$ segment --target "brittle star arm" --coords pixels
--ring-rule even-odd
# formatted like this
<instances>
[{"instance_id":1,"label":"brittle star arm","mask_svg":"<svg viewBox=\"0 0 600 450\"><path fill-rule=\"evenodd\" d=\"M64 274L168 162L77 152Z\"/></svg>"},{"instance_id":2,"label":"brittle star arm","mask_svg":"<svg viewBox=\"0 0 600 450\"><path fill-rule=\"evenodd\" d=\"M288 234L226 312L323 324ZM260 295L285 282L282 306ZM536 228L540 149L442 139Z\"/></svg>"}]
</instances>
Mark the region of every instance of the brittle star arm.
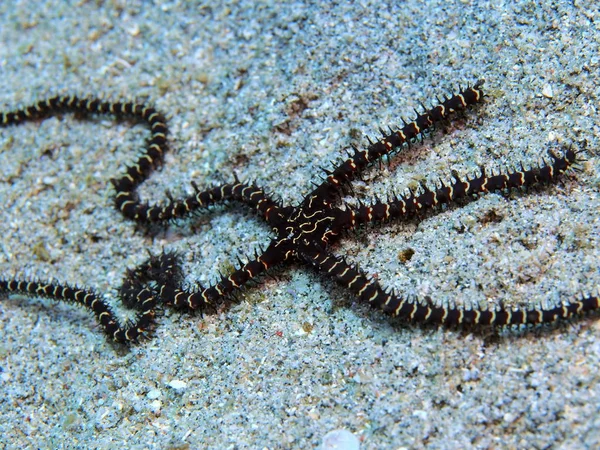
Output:
<instances>
[{"instance_id":1,"label":"brittle star arm","mask_svg":"<svg viewBox=\"0 0 600 450\"><path fill-rule=\"evenodd\" d=\"M480 176L462 181L456 174L454 182L447 185L443 184L435 190L431 190L424 186L420 194L413 193L388 203L377 202L369 206L364 205L357 208L348 207L343 210L339 208L333 228L335 234L370 223L376 223L399 218L410 218L423 211L464 198L472 197L479 194L500 191L507 189L532 186L537 184L550 183L555 181L578 162L578 152L569 148L561 158L550 152L552 160L551 164L545 164L526 170L514 171L509 173L488 176L482 167Z\"/></svg>"},{"instance_id":2,"label":"brittle star arm","mask_svg":"<svg viewBox=\"0 0 600 450\"><path fill-rule=\"evenodd\" d=\"M484 82L480 81L472 87L468 87L452 97L444 99L440 104L420 114L411 122L405 123L403 127L395 131L390 129L391 133L387 135L382 132L383 137L369 145L365 151L354 147L354 154L336 167L333 171L329 172L327 178L308 195L304 205L317 199L330 203L342 187L346 185L368 166L402 147L404 145L411 142L423 133L431 128L437 123L445 120L454 112L461 111L483 100L484 95L480 87ZM315 205L317 209L321 205Z\"/></svg>"},{"instance_id":3,"label":"brittle star arm","mask_svg":"<svg viewBox=\"0 0 600 450\"><path fill-rule=\"evenodd\" d=\"M218 282L208 287L198 286L192 289L185 289L179 286L174 286L165 284L159 287L159 297L166 303L182 309L192 310L214 308L222 300L229 296L235 291L242 288L251 280L267 272L271 268L290 258L292 254L286 239L278 241L273 241L263 253L247 263L243 264L228 275L223 275Z\"/></svg>"},{"instance_id":4,"label":"brittle star arm","mask_svg":"<svg viewBox=\"0 0 600 450\"><path fill-rule=\"evenodd\" d=\"M141 154L136 163L126 168L125 175L117 181L121 190L133 190L146 179L153 169L162 164L167 147L166 139L168 131L164 117L153 108L131 102L106 102L97 98L79 98L75 96L56 96L39 102L23 109L5 113L0 113L0 126L7 126L45 118L59 113L68 112L84 114L114 115L117 119L130 118L140 120L147 123L151 130L151 135L147 143L145 151Z\"/></svg>"},{"instance_id":5,"label":"brittle star arm","mask_svg":"<svg viewBox=\"0 0 600 450\"><path fill-rule=\"evenodd\" d=\"M195 193L181 200L170 200L165 204L150 204L139 200L136 191L137 186L147 179L152 170L163 163L164 155L168 149L167 142L168 129L164 117L153 108L130 102L106 102L96 98L79 98L75 96L56 96L20 110L0 114L0 126L7 126L24 122L42 119L55 114L66 112L88 114L114 115L117 119L130 118L140 120L148 124L151 134L145 149L134 164L126 167L124 176L111 180L115 188L115 207L127 218L141 222L163 222L183 217L199 209L222 202L233 201L244 203L253 208L272 225L281 221L283 212L278 203L272 200L263 190L252 184L242 183L238 181L202 191L192 182Z\"/></svg>"},{"instance_id":6,"label":"brittle star arm","mask_svg":"<svg viewBox=\"0 0 600 450\"><path fill-rule=\"evenodd\" d=\"M92 290L51 282L28 281L15 279L0 279L0 292L47 298L59 301L81 305L92 311L103 331L117 342L135 342L141 337L153 326L155 318L155 310L159 299L158 294L153 284L167 285L179 279L177 262L173 254L164 254L158 257L152 257L134 270L129 271L128 276L120 290L119 297L125 305L138 311L136 317L131 321L124 321L120 320L102 296Z\"/></svg>"},{"instance_id":7,"label":"brittle star arm","mask_svg":"<svg viewBox=\"0 0 600 450\"><path fill-rule=\"evenodd\" d=\"M333 279L338 283L353 292L359 300L392 316L396 316L417 323L432 323L449 326L465 324L501 326L527 324L537 324L553 322L560 318L565 319L600 308L599 292L595 295L585 295L568 303L562 303L551 309L508 309L500 308L495 310L467 309L446 305L437 306L427 302L385 291L377 280L368 277L365 273L341 259L326 251L315 249L311 252L303 255L305 260L319 271Z\"/></svg>"},{"instance_id":8,"label":"brittle star arm","mask_svg":"<svg viewBox=\"0 0 600 450\"><path fill-rule=\"evenodd\" d=\"M118 299L127 307L139 310L133 321L121 321L101 295L92 290L50 282L30 281L15 279L0 279L0 292L46 298L81 305L91 310L105 333L120 343L137 342L154 324L157 306L161 304L170 304L182 309L192 310L214 308L218 302L242 287L252 279L264 274L268 270L291 256L285 245L281 246L275 241L262 254L242 265L227 276L222 276L218 282L208 288L201 287L188 290L181 287L181 268L174 253L164 253L158 256L152 256L134 269L129 270L119 291Z\"/></svg>"},{"instance_id":9,"label":"brittle star arm","mask_svg":"<svg viewBox=\"0 0 600 450\"><path fill-rule=\"evenodd\" d=\"M168 204L164 205L157 204L153 205L139 201L134 191L119 191L117 187L116 204L118 209L128 218L144 223L163 222L185 217L200 209L204 209L217 204L233 201L245 204L256 210L271 226L275 226L286 219L285 209L281 207L279 203L269 198L264 190L255 185L240 182L223 184L201 192L195 183L192 183L196 192L192 195L179 200L170 200Z\"/></svg>"}]
</instances>

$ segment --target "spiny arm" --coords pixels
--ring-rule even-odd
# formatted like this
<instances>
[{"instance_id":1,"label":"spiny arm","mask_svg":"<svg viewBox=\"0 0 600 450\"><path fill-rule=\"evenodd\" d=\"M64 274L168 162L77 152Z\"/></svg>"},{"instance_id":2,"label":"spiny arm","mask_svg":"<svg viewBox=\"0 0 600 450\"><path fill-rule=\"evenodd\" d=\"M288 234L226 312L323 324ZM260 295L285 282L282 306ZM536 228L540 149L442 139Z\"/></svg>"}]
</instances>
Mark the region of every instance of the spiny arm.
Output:
<instances>
[{"instance_id":1,"label":"spiny arm","mask_svg":"<svg viewBox=\"0 0 600 450\"><path fill-rule=\"evenodd\" d=\"M152 205L138 201L135 191L118 190L115 199L117 208L122 212L125 217L141 222L161 222L184 217L198 210L214 205L230 201L235 201L243 203L255 209L269 224L273 225L284 219L284 215L278 203L269 198L263 190L255 185L237 182L232 184L225 184L201 191L194 182L192 184L196 192L188 197L178 200L171 200L165 205Z\"/></svg>"},{"instance_id":2,"label":"spiny arm","mask_svg":"<svg viewBox=\"0 0 600 450\"><path fill-rule=\"evenodd\" d=\"M287 240L281 243L274 242L261 254L246 263L240 263L240 267L234 270L228 275L223 275L218 282L206 288L200 285L193 289L184 289L178 286L163 285L159 286L159 295L162 301L182 309L192 310L210 308L214 308L218 302L230 296L233 292L242 288L251 280L266 273L269 269L279 264L292 256L287 247Z\"/></svg>"},{"instance_id":3,"label":"spiny arm","mask_svg":"<svg viewBox=\"0 0 600 450\"><path fill-rule=\"evenodd\" d=\"M137 315L132 322L121 322L113 312L108 304L96 293L90 290L72 286L59 285L52 282L27 281L15 279L7 280L1 279L0 284L0 293L24 295L30 297L41 297L81 305L91 310L105 333L118 342L129 342L136 341L152 326L155 317L156 297L151 289L145 288L137 291L132 300L139 305Z\"/></svg>"},{"instance_id":4,"label":"spiny arm","mask_svg":"<svg viewBox=\"0 0 600 450\"><path fill-rule=\"evenodd\" d=\"M19 110L0 114L0 126L7 126L45 118L55 114L67 112L89 114L113 115L119 119L130 118L141 120L149 126L151 133L145 149L134 164L126 168L124 175L111 181L115 188L115 206L125 217L140 222L162 222L185 216L197 210L214 204L231 200L242 202L254 208L270 223L280 221L281 211L277 202L273 201L264 191L254 185L237 182L216 187L202 191L192 182L195 193L181 200L170 200L165 204L150 204L139 200L136 191L137 186L146 180L152 171L163 162L164 155L168 149L167 140L168 129L164 117L153 108L130 102L106 102L96 98L79 98L75 96L56 96Z\"/></svg>"},{"instance_id":5,"label":"spiny arm","mask_svg":"<svg viewBox=\"0 0 600 450\"><path fill-rule=\"evenodd\" d=\"M307 198L316 197L331 201L341 188L354 178L369 165L379 160L384 156L396 151L405 144L409 143L436 124L450 117L453 112L461 111L483 100L484 94L481 88L481 80L472 87L468 87L457 94L440 102L440 104L420 114L411 122L405 123L403 127L384 136L378 140L370 143L366 150L354 149L354 154L331 171L326 178Z\"/></svg>"},{"instance_id":6,"label":"spiny arm","mask_svg":"<svg viewBox=\"0 0 600 450\"><path fill-rule=\"evenodd\" d=\"M528 187L544 183L551 183L556 181L579 161L578 152L569 148L561 158L551 153L552 160L551 164L546 164L526 170L514 171L508 173L488 176L483 169L480 176L463 181L456 175L453 183L443 184L438 188L433 190L424 187L420 194L411 193L411 194L388 203L377 202L371 205L354 208L338 209L333 230L337 233L349 229L354 229L361 225L386 221L392 219L412 217L422 211L429 210L441 205L450 203L456 200L484 193L500 191L511 188Z\"/></svg>"},{"instance_id":7,"label":"spiny arm","mask_svg":"<svg viewBox=\"0 0 600 450\"><path fill-rule=\"evenodd\" d=\"M385 291L376 279L371 279L360 270L341 259L327 252L316 252L310 255L305 255L305 259L321 272L332 278L340 284L352 291L361 301L381 310L388 314L418 323L434 323L447 326L460 325L485 325L500 326L551 323L560 318L565 319L591 311L599 309L600 305L599 293L592 295L583 295L567 303L562 303L553 308L547 309L536 308L530 309L507 309L500 307L494 310L467 309L421 302L414 298L410 298Z\"/></svg>"},{"instance_id":8,"label":"spiny arm","mask_svg":"<svg viewBox=\"0 0 600 450\"><path fill-rule=\"evenodd\" d=\"M19 110L0 114L0 126L6 126L41 119L64 112L102 114L114 115L118 118L135 118L146 122L151 130L151 135L147 143L146 149L134 164L126 168L126 173L116 183L121 190L132 190L147 178L153 169L163 162L164 155L167 150L166 139L168 131L164 117L153 108L130 102L106 102L96 98L79 98L75 96L56 96Z\"/></svg>"}]
</instances>

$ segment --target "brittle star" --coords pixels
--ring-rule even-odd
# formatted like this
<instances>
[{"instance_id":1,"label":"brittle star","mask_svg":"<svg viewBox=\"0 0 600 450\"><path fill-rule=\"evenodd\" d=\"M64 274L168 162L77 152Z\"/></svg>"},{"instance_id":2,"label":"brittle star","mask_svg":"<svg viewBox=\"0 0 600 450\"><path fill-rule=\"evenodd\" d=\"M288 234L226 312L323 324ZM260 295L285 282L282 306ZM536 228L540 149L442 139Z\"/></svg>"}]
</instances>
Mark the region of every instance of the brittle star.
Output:
<instances>
[{"instance_id":1,"label":"brittle star","mask_svg":"<svg viewBox=\"0 0 600 450\"><path fill-rule=\"evenodd\" d=\"M162 161L167 148L167 128L164 118L155 109L136 103L110 103L95 99L80 99L76 97L54 97L18 111L0 114L0 121L3 126L39 119L61 112L111 114L121 118L138 118L150 125L151 135L145 151L120 179L111 180L116 190L115 207L127 218L144 224L169 222L222 202L234 201L250 206L269 224L275 235L266 249L211 286L184 290L177 255L168 252L150 258L135 269L129 270L119 293L124 305L138 309L136 319L128 322L120 322L107 303L91 289L50 282L0 278L0 291L54 299L81 304L92 310L105 332L119 343L135 341L144 336L154 323L156 307L162 303L189 310L203 310L213 306L273 267L293 262L307 265L344 286L360 300L391 315L421 323L485 325L499 326L546 323L599 309L599 295L584 295L548 309L508 309L500 305L493 309L464 308L437 304L384 290L378 281L334 254L330 250L342 234L365 225L412 217L424 211L465 198L487 193L554 182L581 160L578 151L567 149L562 157L550 152L552 161L536 167L488 176L482 167L480 176L462 180L455 174L453 182L431 189L422 184L420 192L394 197L386 203L377 200L372 204L353 207L340 201L341 195L353 179L374 163L406 147L437 124L481 102L484 97L480 82L417 114L415 119L373 141L364 149L355 148L348 158L328 173L325 179L296 206L285 206L269 197L261 187L237 180L203 191L193 182L194 194L179 200L170 199L162 204L149 204L138 199L136 189Z\"/></svg>"}]
</instances>

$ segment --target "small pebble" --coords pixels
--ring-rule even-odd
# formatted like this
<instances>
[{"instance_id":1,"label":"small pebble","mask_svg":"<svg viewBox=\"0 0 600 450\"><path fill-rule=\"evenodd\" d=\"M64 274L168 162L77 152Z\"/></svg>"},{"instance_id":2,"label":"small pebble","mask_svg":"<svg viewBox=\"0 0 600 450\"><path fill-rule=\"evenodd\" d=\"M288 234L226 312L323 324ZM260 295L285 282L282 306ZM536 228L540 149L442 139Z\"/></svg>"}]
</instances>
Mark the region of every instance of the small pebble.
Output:
<instances>
[{"instance_id":1,"label":"small pebble","mask_svg":"<svg viewBox=\"0 0 600 450\"><path fill-rule=\"evenodd\" d=\"M187 387L187 383L183 381L179 380L171 380L167 385L172 388L176 390L181 390L186 388Z\"/></svg>"},{"instance_id":2,"label":"small pebble","mask_svg":"<svg viewBox=\"0 0 600 450\"><path fill-rule=\"evenodd\" d=\"M412 416L417 417L425 421L428 419L428 415L426 411L420 410L415 410L414 412L413 410Z\"/></svg>"},{"instance_id":3,"label":"small pebble","mask_svg":"<svg viewBox=\"0 0 600 450\"><path fill-rule=\"evenodd\" d=\"M319 450L359 450L360 445L358 438L346 429L339 429L328 432L324 437Z\"/></svg>"},{"instance_id":4,"label":"small pebble","mask_svg":"<svg viewBox=\"0 0 600 450\"><path fill-rule=\"evenodd\" d=\"M153 389L146 394L147 398L151 400L154 400L160 397L161 393L158 389Z\"/></svg>"},{"instance_id":5,"label":"small pebble","mask_svg":"<svg viewBox=\"0 0 600 450\"><path fill-rule=\"evenodd\" d=\"M154 414L160 414L162 406L162 402L159 400L155 400L150 403L149 408Z\"/></svg>"}]
</instances>

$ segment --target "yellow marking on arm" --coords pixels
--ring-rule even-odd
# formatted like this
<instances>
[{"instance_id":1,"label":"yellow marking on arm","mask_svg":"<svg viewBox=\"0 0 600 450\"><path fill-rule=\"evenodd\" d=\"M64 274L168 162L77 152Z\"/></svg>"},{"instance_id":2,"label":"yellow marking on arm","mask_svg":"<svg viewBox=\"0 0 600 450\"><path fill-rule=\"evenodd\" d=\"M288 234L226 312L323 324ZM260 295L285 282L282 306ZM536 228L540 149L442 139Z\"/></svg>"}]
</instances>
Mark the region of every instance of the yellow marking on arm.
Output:
<instances>
[{"instance_id":1,"label":"yellow marking on arm","mask_svg":"<svg viewBox=\"0 0 600 450\"><path fill-rule=\"evenodd\" d=\"M427 321L431 315L433 310L430 306L425 306L426 310L426 315L425 313L424 321Z\"/></svg>"},{"instance_id":2,"label":"yellow marking on arm","mask_svg":"<svg viewBox=\"0 0 600 450\"><path fill-rule=\"evenodd\" d=\"M393 314L394 316L398 316L399 314L399 312L403 307L406 301L405 299L402 299L399 303L395 310Z\"/></svg>"},{"instance_id":3,"label":"yellow marking on arm","mask_svg":"<svg viewBox=\"0 0 600 450\"><path fill-rule=\"evenodd\" d=\"M364 286L360 289L357 295L360 297L365 290L367 289L370 284L367 281Z\"/></svg>"}]
</instances>

